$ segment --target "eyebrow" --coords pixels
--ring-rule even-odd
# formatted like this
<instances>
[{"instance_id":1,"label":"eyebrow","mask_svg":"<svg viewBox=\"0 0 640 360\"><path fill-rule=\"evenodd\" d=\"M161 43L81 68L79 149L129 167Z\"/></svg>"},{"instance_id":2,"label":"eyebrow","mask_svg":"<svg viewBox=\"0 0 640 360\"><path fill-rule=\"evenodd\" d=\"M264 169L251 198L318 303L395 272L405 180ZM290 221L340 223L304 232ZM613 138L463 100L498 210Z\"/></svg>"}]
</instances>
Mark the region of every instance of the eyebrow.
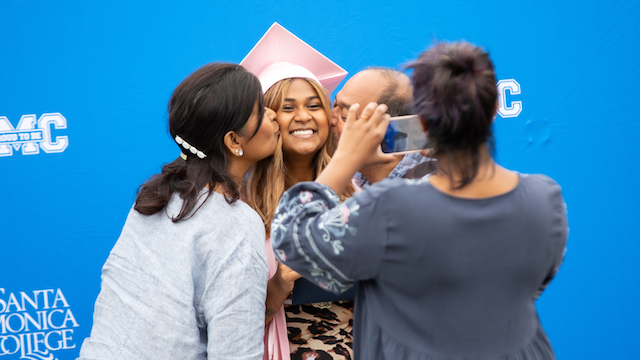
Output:
<instances>
[{"instance_id":1,"label":"eyebrow","mask_svg":"<svg viewBox=\"0 0 640 360\"><path fill-rule=\"evenodd\" d=\"M341 107L348 110L348 109L352 106L344 102L341 102L339 103Z\"/></svg>"},{"instance_id":2,"label":"eyebrow","mask_svg":"<svg viewBox=\"0 0 640 360\"><path fill-rule=\"evenodd\" d=\"M282 101L287 102L295 102L296 100L297 99L290 98L286 98ZM320 99L319 96L311 96L306 99L307 100Z\"/></svg>"}]
</instances>

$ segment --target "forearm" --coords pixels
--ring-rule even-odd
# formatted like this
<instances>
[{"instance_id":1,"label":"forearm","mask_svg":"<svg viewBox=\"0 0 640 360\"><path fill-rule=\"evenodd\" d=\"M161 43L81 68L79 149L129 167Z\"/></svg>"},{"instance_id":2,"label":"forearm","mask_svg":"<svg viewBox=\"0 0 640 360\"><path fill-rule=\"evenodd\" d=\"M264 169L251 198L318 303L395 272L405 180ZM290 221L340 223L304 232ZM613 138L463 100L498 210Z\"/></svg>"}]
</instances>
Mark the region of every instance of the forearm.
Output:
<instances>
[{"instance_id":1,"label":"forearm","mask_svg":"<svg viewBox=\"0 0 640 360\"><path fill-rule=\"evenodd\" d=\"M327 166L317 178L316 182L324 184L332 188L336 194L343 194L349 183L358 170L357 163L348 159L346 155L336 154L332 159Z\"/></svg>"},{"instance_id":2,"label":"forearm","mask_svg":"<svg viewBox=\"0 0 640 360\"><path fill-rule=\"evenodd\" d=\"M337 257L338 263L342 261L342 252L350 245L342 241L345 235L354 235L356 230L351 228L345 221L353 214L357 213L358 203L353 206L348 205L349 200L341 205L339 196L326 184L317 181L298 183L286 192L282 199L272 225L271 238L273 242L276 258L311 281L316 283L323 289L336 293L344 292L353 285L354 279L347 276L340 270L344 264L337 266L332 265L331 258Z\"/></svg>"},{"instance_id":3,"label":"forearm","mask_svg":"<svg viewBox=\"0 0 640 360\"><path fill-rule=\"evenodd\" d=\"M285 300L287 299L293 288L292 285L289 290L289 288L280 277L276 275L269 279L267 286L266 305L265 320L265 324L270 323L274 317L283 305Z\"/></svg>"}]
</instances>

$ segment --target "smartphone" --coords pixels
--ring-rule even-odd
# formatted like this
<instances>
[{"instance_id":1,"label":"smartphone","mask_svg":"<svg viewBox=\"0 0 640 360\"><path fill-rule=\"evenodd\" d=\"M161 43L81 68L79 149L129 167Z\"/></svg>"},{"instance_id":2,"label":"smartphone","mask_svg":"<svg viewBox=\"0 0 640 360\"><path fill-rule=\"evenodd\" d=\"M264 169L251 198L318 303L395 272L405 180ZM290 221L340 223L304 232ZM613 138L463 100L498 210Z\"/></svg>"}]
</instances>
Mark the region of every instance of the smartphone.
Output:
<instances>
[{"instance_id":1,"label":"smartphone","mask_svg":"<svg viewBox=\"0 0 640 360\"><path fill-rule=\"evenodd\" d=\"M424 131L418 115L408 115L404 116L391 117L389 125L382 144L382 151L386 153L394 153L401 154L415 152L432 147Z\"/></svg>"}]
</instances>

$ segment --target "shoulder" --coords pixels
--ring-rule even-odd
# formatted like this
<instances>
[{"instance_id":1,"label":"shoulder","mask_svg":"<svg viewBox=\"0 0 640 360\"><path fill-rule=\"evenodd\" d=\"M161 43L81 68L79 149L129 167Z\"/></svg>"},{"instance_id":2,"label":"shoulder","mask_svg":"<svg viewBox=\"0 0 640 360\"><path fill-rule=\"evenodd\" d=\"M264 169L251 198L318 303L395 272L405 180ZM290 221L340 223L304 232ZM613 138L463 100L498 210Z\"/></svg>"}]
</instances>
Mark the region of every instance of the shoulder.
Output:
<instances>
[{"instance_id":1,"label":"shoulder","mask_svg":"<svg viewBox=\"0 0 640 360\"><path fill-rule=\"evenodd\" d=\"M520 173L520 178L527 183L532 184L537 186L548 187L559 187L558 183L553 179L546 175L542 174L532 174Z\"/></svg>"},{"instance_id":2,"label":"shoulder","mask_svg":"<svg viewBox=\"0 0 640 360\"><path fill-rule=\"evenodd\" d=\"M536 208L544 208L550 214L555 214L559 216L566 217L567 207L562 194L562 190L559 184L554 180L546 175L538 174L520 174L520 181L519 185L521 196L517 197L525 202L533 210Z\"/></svg>"},{"instance_id":3,"label":"shoulder","mask_svg":"<svg viewBox=\"0 0 640 360\"><path fill-rule=\"evenodd\" d=\"M426 177L421 179L408 179L400 178L386 179L380 182L374 184L368 187L363 191L354 195L355 200L362 205L382 200L386 201L393 199L399 199L412 196L419 188L424 187L428 185L428 180Z\"/></svg>"},{"instance_id":4,"label":"shoulder","mask_svg":"<svg viewBox=\"0 0 640 360\"><path fill-rule=\"evenodd\" d=\"M230 204L226 200L223 195L217 193L213 193L203 206L199 215L198 213L198 219L207 223L212 228L220 230L237 232L242 231L260 232L262 229L262 236L264 241L264 225L259 215L248 205L242 201L238 200Z\"/></svg>"},{"instance_id":5,"label":"shoulder","mask_svg":"<svg viewBox=\"0 0 640 360\"><path fill-rule=\"evenodd\" d=\"M203 221L216 227L224 226L233 227L237 227L242 224L246 224L253 225L262 223L261 219L257 213L249 206L241 200L237 200L230 204L226 201L225 197L221 194L213 192L207 197L207 193L203 192L196 207L197 211L192 218L198 221Z\"/></svg>"},{"instance_id":6,"label":"shoulder","mask_svg":"<svg viewBox=\"0 0 640 360\"><path fill-rule=\"evenodd\" d=\"M562 190L559 184L553 179L545 175L541 174L524 174L520 174L520 186L529 192L531 192L538 195L542 194L557 195L561 195Z\"/></svg>"},{"instance_id":7,"label":"shoulder","mask_svg":"<svg viewBox=\"0 0 640 360\"><path fill-rule=\"evenodd\" d=\"M265 229L261 219L258 214L245 203L239 200L229 204L223 195L213 192L208 195L208 191L203 191L191 217L172 224L173 232L178 234L185 242L193 242L194 250L198 252L211 250L223 253L223 249L232 249L242 242L246 242L258 248L264 248ZM182 200L175 194L167 209L167 216L171 216L172 212L179 211L182 205Z\"/></svg>"}]
</instances>

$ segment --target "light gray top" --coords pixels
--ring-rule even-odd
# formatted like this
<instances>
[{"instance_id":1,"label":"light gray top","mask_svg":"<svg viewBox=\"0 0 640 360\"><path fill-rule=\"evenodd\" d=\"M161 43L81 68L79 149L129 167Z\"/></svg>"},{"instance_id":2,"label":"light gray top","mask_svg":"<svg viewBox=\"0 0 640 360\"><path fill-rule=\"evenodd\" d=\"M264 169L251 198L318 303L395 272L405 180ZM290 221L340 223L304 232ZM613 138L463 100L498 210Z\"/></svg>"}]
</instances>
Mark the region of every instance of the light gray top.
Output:
<instances>
[{"instance_id":1,"label":"light gray top","mask_svg":"<svg viewBox=\"0 0 640 360\"><path fill-rule=\"evenodd\" d=\"M131 209L121 234L102 270L102 286L95 305L93 326L90 337L84 341L79 359L262 359L266 288L268 270L264 245L265 233L261 218L245 203L238 201L229 205L221 194L214 193L190 219L174 223L169 218L179 213L182 201L175 193L165 210L147 217Z\"/></svg>"},{"instance_id":2,"label":"light gray top","mask_svg":"<svg viewBox=\"0 0 640 360\"><path fill-rule=\"evenodd\" d=\"M286 192L280 202L272 226L272 240L276 257L305 277L334 292L343 291L359 280L354 313L354 355L356 359L408 359L423 360L446 359L554 359L553 351L538 319L535 301L539 293L554 276L562 261L567 237L567 225L565 207L560 188L553 180L545 176L520 174L518 185L508 193L484 199L467 199L450 196L434 188L427 178L419 180L396 179L379 182L341 204L337 195L327 185L311 182L299 183Z\"/></svg>"}]
</instances>

